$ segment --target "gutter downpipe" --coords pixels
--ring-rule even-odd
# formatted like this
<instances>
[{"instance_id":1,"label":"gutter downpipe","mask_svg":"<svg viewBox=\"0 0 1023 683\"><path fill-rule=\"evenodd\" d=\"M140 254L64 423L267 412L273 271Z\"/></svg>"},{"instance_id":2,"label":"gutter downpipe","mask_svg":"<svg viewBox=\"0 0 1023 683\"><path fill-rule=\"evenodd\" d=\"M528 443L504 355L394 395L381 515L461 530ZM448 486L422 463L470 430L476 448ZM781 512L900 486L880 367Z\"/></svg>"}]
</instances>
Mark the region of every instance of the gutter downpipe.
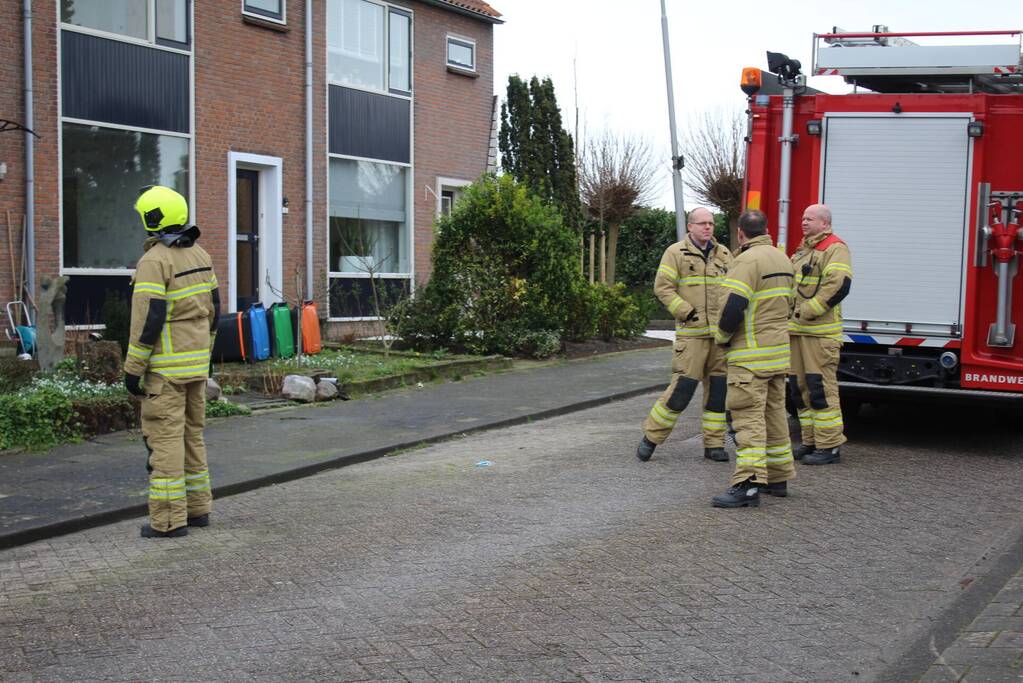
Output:
<instances>
[{"instance_id":1,"label":"gutter downpipe","mask_svg":"<svg viewBox=\"0 0 1023 683\"><path fill-rule=\"evenodd\" d=\"M787 237L789 218L791 167L791 160L792 146L796 140L792 133L793 128L795 91L791 85L786 84L783 91L782 135L779 139L781 146L778 210L778 237L777 244L778 248L787 253Z\"/></svg>"},{"instance_id":2,"label":"gutter downpipe","mask_svg":"<svg viewBox=\"0 0 1023 683\"><path fill-rule=\"evenodd\" d=\"M681 170L684 164L682 156L679 155L675 112L668 27L665 5L665 0L661 0L661 16L663 48L667 89L669 120L672 154L672 176L676 221L676 235L678 241L682 241L686 234L686 218L684 206L684 198L681 175Z\"/></svg>"},{"instance_id":3,"label":"gutter downpipe","mask_svg":"<svg viewBox=\"0 0 1023 683\"><path fill-rule=\"evenodd\" d=\"M25 210L26 216L25 253L24 257L27 266L26 285L30 301L34 299L35 294L34 203L34 138L31 132L25 131ZM32 0L24 0L23 6L24 30L24 126L30 130L34 130L33 91L32 26ZM21 298L23 294L16 291L15 296ZM29 305L29 317L34 318Z\"/></svg>"},{"instance_id":4,"label":"gutter downpipe","mask_svg":"<svg viewBox=\"0 0 1023 683\"><path fill-rule=\"evenodd\" d=\"M312 15L312 0L306 0L305 7L305 93L306 97L305 166L306 185L305 194L305 210L306 228L305 232L306 254L306 299L314 299L313 280L313 197L314 192L313 175L313 44L312 35L313 28Z\"/></svg>"}]
</instances>

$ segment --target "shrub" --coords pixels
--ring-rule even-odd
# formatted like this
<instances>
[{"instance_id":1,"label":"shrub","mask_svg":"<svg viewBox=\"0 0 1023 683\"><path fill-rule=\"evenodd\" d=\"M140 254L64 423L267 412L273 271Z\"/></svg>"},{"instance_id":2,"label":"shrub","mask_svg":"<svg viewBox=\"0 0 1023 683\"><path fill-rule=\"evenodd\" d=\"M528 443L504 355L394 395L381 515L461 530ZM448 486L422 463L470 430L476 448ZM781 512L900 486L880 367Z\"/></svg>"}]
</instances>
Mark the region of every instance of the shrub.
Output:
<instances>
[{"instance_id":1,"label":"shrub","mask_svg":"<svg viewBox=\"0 0 1023 683\"><path fill-rule=\"evenodd\" d=\"M439 220L433 254L433 277L401 313L400 327L403 338L414 348L425 350L441 347L463 349L476 353L533 354L552 345L552 335L559 337L568 328L571 332L575 300L586 285L579 270L576 232L564 225L555 209L527 191L510 176L487 176L468 188L450 215Z\"/></svg>"},{"instance_id":2,"label":"shrub","mask_svg":"<svg viewBox=\"0 0 1023 683\"><path fill-rule=\"evenodd\" d=\"M606 341L615 338L630 338L643 333L649 320L621 282L612 286L601 284L594 284L594 315L597 335Z\"/></svg>"},{"instance_id":3,"label":"shrub","mask_svg":"<svg viewBox=\"0 0 1023 683\"><path fill-rule=\"evenodd\" d=\"M0 396L0 449L23 447L31 449L43 449L76 438L79 434L70 398L51 386L37 388L29 386L16 393Z\"/></svg>"},{"instance_id":4,"label":"shrub","mask_svg":"<svg viewBox=\"0 0 1023 683\"><path fill-rule=\"evenodd\" d=\"M241 415L246 416L251 415L252 411L248 406L221 400L206 402L205 414L207 418L226 417Z\"/></svg>"},{"instance_id":5,"label":"shrub","mask_svg":"<svg viewBox=\"0 0 1023 683\"><path fill-rule=\"evenodd\" d=\"M119 292L115 291L107 291L101 311L102 319L105 327L104 338L115 341L120 345L122 357L126 352L130 333L130 318L131 312L129 299Z\"/></svg>"},{"instance_id":6,"label":"shrub","mask_svg":"<svg viewBox=\"0 0 1023 683\"><path fill-rule=\"evenodd\" d=\"M665 249L677 241L674 212L656 208L643 209L624 221L620 229L616 269L617 278L628 286L651 289L658 266Z\"/></svg>"}]
</instances>

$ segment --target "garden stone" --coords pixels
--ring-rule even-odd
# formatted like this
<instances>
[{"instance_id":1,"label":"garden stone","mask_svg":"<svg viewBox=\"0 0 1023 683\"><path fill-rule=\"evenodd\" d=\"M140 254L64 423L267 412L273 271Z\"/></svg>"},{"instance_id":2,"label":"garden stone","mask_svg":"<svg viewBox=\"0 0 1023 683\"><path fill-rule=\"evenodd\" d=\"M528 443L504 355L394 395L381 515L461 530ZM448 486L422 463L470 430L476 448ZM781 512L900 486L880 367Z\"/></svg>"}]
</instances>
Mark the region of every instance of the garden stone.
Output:
<instances>
[{"instance_id":1,"label":"garden stone","mask_svg":"<svg viewBox=\"0 0 1023 683\"><path fill-rule=\"evenodd\" d=\"M320 381L316 386L316 400L321 401L334 400L338 394L337 386L332 382L328 381Z\"/></svg>"},{"instance_id":2,"label":"garden stone","mask_svg":"<svg viewBox=\"0 0 1023 683\"><path fill-rule=\"evenodd\" d=\"M316 396L316 383L311 378L298 375L287 375L284 379L282 387L282 394L284 398L308 403L314 401Z\"/></svg>"},{"instance_id":3,"label":"garden stone","mask_svg":"<svg viewBox=\"0 0 1023 683\"><path fill-rule=\"evenodd\" d=\"M222 390L218 383L212 378L208 378L206 382L206 401L215 401L221 398Z\"/></svg>"}]
</instances>

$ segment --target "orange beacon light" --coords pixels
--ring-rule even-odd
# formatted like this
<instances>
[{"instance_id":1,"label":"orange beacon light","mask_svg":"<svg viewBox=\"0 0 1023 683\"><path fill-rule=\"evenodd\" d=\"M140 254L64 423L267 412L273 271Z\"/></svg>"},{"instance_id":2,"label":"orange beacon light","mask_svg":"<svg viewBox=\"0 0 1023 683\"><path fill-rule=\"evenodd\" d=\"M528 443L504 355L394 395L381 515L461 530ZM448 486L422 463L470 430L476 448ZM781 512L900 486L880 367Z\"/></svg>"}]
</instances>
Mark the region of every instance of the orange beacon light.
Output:
<instances>
[{"instance_id":1,"label":"orange beacon light","mask_svg":"<svg viewBox=\"0 0 1023 683\"><path fill-rule=\"evenodd\" d=\"M747 95L751 97L757 93L761 87L761 70L756 67L747 67L742 70L741 83L740 83L742 91Z\"/></svg>"}]
</instances>

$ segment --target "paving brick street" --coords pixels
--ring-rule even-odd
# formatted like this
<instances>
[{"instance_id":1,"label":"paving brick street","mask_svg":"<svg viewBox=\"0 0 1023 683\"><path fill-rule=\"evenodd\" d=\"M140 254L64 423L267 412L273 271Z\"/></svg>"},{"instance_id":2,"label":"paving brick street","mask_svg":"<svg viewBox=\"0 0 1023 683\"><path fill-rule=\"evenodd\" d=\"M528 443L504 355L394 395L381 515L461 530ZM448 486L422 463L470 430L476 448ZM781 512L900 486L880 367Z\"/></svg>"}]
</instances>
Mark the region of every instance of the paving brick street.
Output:
<instances>
[{"instance_id":1,"label":"paving brick street","mask_svg":"<svg viewBox=\"0 0 1023 683\"><path fill-rule=\"evenodd\" d=\"M713 510L709 498L724 489L732 465L703 460L693 405L649 464L632 456L643 417L656 393L554 418L478 434L218 500L212 526L180 539L139 539L136 519L0 551L0 681L164 680L282 680L469 681L490 680L859 681L882 680L1015 680L1023 651L1023 579L1000 580L990 591L998 597L958 624L948 621L958 601L1007 559L1023 533L1019 433L999 412L955 409L868 408L850 423L841 466L801 467L787 499L766 498L759 509ZM948 648L927 648L943 625L953 624ZM243 454L214 453L215 462Z\"/></svg>"}]
</instances>

